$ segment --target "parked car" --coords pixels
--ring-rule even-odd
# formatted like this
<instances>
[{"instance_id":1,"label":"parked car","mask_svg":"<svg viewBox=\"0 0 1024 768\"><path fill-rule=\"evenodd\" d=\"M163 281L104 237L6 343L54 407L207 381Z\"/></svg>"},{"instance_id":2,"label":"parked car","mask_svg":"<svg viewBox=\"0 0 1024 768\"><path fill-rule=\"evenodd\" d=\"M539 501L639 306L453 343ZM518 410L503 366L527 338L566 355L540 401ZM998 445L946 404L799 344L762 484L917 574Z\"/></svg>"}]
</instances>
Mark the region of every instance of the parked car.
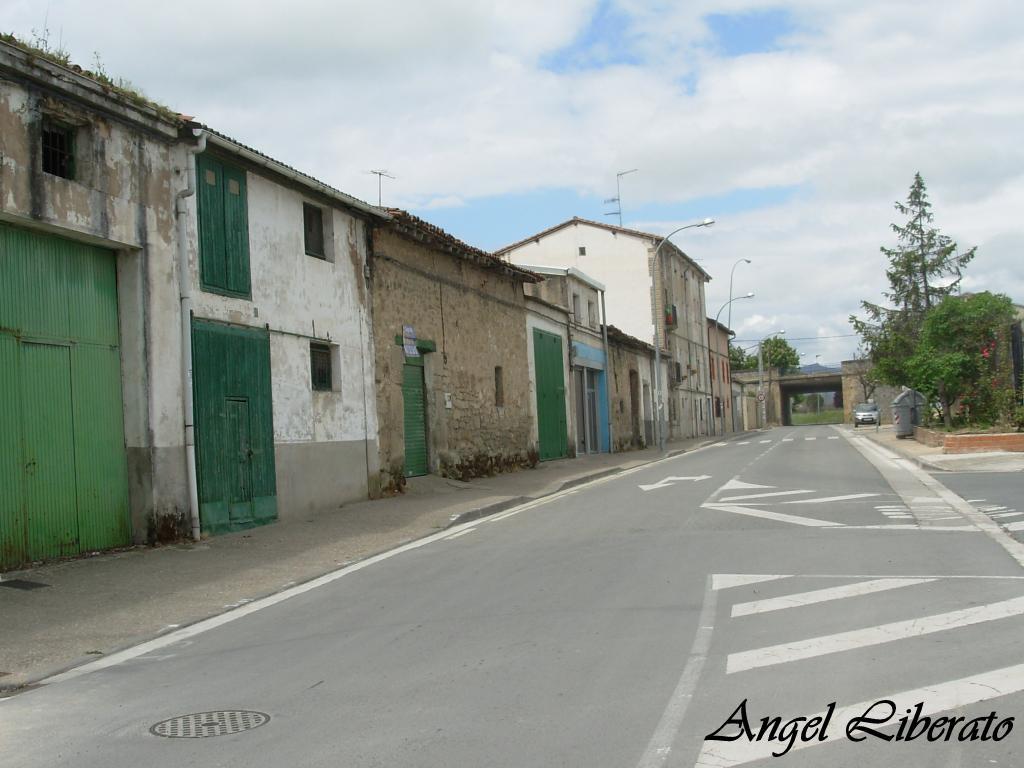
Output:
<instances>
[{"instance_id":1,"label":"parked car","mask_svg":"<svg viewBox=\"0 0 1024 768\"><path fill-rule=\"evenodd\" d=\"M856 406L853 411L853 423L855 428L862 424L879 424L880 418L879 410L877 405L873 403L863 403Z\"/></svg>"}]
</instances>

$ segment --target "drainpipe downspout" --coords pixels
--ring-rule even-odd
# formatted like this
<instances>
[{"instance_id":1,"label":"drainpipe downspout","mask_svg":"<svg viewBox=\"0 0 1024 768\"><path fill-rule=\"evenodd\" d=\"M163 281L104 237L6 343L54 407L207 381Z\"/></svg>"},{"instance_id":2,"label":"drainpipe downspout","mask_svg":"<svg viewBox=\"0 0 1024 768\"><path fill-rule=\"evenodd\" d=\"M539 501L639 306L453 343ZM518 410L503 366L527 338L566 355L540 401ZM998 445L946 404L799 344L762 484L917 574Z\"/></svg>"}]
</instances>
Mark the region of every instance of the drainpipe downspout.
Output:
<instances>
[{"instance_id":1,"label":"drainpipe downspout","mask_svg":"<svg viewBox=\"0 0 1024 768\"><path fill-rule=\"evenodd\" d=\"M609 441L609 453L614 453L613 414L612 408L611 387L613 375L608 339L606 310L605 305L605 292L603 289L600 293L603 343L605 358L605 380L607 421Z\"/></svg>"},{"instance_id":2,"label":"drainpipe downspout","mask_svg":"<svg viewBox=\"0 0 1024 768\"><path fill-rule=\"evenodd\" d=\"M196 175L196 155L206 149L207 135L203 130L192 130L198 142L187 148L186 188L177 192L175 200L175 212L177 228L177 267L180 299L182 400L183 406L185 446L191 532L193 540L199 541L201 537L195 451L191 331L191 323L193 308L191 277L189 267L187 229L187 213L186 198L195 195Z\"/></svg>"}]
</instances>

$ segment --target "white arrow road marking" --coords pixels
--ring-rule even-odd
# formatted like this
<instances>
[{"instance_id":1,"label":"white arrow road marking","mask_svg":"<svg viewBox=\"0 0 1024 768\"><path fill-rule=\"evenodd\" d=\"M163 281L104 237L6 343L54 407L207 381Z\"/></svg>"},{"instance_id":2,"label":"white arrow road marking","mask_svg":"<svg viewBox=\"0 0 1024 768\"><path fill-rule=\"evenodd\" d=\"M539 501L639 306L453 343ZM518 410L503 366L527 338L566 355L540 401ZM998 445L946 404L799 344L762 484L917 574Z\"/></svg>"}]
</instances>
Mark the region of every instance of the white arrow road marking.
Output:
<instances>
[{"instance_id":1,"label":"white arrow road marking","mask_svg":"<svg viewBox=\"0 0 1024 768\"><path fill-rule=\"evenodd\" d=\"M922 714L926 716L960 709L967 706L1024 690L1024 663L971 676L939 683L927 687L887 694L862 702L841 707L835 711L831 721L831 738L827 741L795 741L793 750L844 742L846 724L855 717L861 716L877 701L886 699L895 702L895 712L902 713L923 701ZM732 742L705 742L694 768L726 768L758 760L771 758L771 752L779 750L780 743L770 741L754 742L737 740ZM817 717L824 717L825 712L820 712Z\"/></svg>"},{"instance_id":2,"label":"white arrow road marking","mask_svg":"<svg viewBox=\"0 0 1024 768\"><path fill-rule=\"evenodd\" d=\"M852 494L820 498L787 501L781 503L790 504L804 504L821 503L850 500L854 499L878 496L878 493L858 493Z\"/></svg>"},{"instance_id":3,"label":"white arrow road marking","mask_svg":"<svg viewBox=\"0 0 1024 768\"><path fill-rule=\"evenodd\" d=\"M732 617L736 617L762 613L869 594L934 581L936 579L924 578L883 578L840 586L815 590L772 598L735 604L731 612Z\"/></svg>"},{"instance_id":4,"label":"white arrow road marking","mask_svg":"<svg viewBox=\"0 0 1024 768\"><path fill-rule=\"evenodd\" d=\"M729 655L727 662L728 674L876 645L1024 614L1024 596L1012 599L920 618L889 623L863 629L844 632L775 645Z\"/></svg>"},{"instance_id":5,"label":"white arrow road marking","mask_svg":"<svg viewBox=\"0 0 1024 768\"><path fill-rule=\"evenodd\" d=\"M692 481L697 482L711 478L711 476L705 475L699 476L690 476L686 477L670 476L665 478L657 483L637 486L644 491L648 491L661 488L670 487L674 482L681 481Z\"/></svg>"},{"instance_id":6,"label":"white arrow road marking","mask_svg":"<svg viewBox=\"0 0 1024 768\"><path fill-rule=\"evenodd\" d=\"M750 516L809 527L845 527L840 523L756 509L746 506L715 503L706 503L701 506L705 508Z\"/></svg>"},{"instance_id":7,"label":"white arrow road marking","mask_svg":"<svg viewBox=\"0 0 1024 768\"><path fill-rule=\"evenodd\" d=\"M714 574L712 578L712 590L718 590L775 580L789 578L793 575L769 575L747 574Z\"/></svg>"},{"instance_id":8,"label":"white arrow road marking","mask_svg":"<svg viewBox=\"0 0 1024 768\"><path fill-rule=\"evenodd\" d=\"M718 491L731 490L736 490L760 488L774 488L775 486L750 483L744 482L737 479L733 478L721 487Z\"/></svg>"},{"instance_id":9,"label":"white arrow road marking","mask_svg":"<svg viewBox=\"0 0 1024 768\"><path fill-rule=\"evenodd\" d=\"M735 502L747 499L757 499L761 498L814 493L814 490L796 490L759 493L735 496L719 499L720 502Z\"/></svg>"}]
</instances>

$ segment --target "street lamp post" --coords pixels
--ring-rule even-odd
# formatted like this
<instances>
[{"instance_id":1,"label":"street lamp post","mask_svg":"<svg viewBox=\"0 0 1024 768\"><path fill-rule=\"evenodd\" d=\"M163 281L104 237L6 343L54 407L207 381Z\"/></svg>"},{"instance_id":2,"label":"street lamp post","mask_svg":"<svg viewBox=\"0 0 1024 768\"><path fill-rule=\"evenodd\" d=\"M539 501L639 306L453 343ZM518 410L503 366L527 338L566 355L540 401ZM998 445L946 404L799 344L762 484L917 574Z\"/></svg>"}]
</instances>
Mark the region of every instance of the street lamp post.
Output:
<instances>
[{"instance_id":1,"label":"street lamp post","mask_svg":"<svg viewBox=\"0 0 1024 768\"><path fill-rule=\"evenodd\" d=\"M661 343L659 327L663 317L659 318L658 305L658 277L659 257L662 247L668 242L671 236L685 229L710 226L715 223L713 219L705 218L702 222L683 226L678 228L662 238L655 250L652 261L652 312L654 316L655 381L655 387L657 391L656 420L658 431L659 450L664 453L665 447L665 431L662 419L664 404L662 375L660 366L661 360L660 349ZM664 313L663 306L660 314Z\"/></svg>"},{"instance_id":2,"label":"street lamp post","mask_svg":"<svg viewBox=\"0 0 1024 768\"><path fill-rule=\"evenodd\" d=\"M746 258L740 258L735 262L730 271L729 296L730 304L733 298L733 278L736 267L741 263L752 264L751 260ZM730 329L732 328L731 319L731 306L727 319L727 325Z\"/></svg>"},{"instance_id":3,"label":"street lamp post","mask_svg":"<svg viewBox=\"0 0 1024 768\"><path fill-rule=\"evenodd\" d=\"M762 347L764 341L775 336L785 334L785 330L780 330L765 337L758 342L758 359L759 381L759 395L761 398L760 405L762 428L767 426L767 400L768 394L765 390L764 383L764 363Z\"/></svg>"},{"instance_id":4,"label":"street lamp post","mask_svg":"<svg viewBox=\"0 0 1024 768\"><path fill-rule=\"evenodd\" d=\"M731 305L734 301L753 298L755 294L753 292L749 292L742 296L734 298L730 296L730 299L717 311L715 319L716 330L719 325L719 320L721 313L726 307L730 307L730 317L731 315ZM723 405L720 419L721 427L721 434L725 434L725 424L724 407ZM723 388L726 383L720 372L719 379ZM728 356L729 341L727 336L726 352L726 356ZM731 383L728 396L731 397ZM709 341L709 349L710 347L710 339Z\"/></svg>"}]
</instances>

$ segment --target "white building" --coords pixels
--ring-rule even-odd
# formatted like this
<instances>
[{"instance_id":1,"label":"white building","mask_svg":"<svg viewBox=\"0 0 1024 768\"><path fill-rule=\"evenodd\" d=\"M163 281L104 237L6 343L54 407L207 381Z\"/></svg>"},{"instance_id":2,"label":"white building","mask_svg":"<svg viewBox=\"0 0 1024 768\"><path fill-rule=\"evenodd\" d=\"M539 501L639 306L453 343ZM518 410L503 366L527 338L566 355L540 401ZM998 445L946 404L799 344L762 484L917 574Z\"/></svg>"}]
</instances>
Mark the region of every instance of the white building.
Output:
<instances>
[{"instance_id":1,"label":"white building","mask_svg":"<svg viewBox=\"0 0 1024 768\"><path fill-rule=\"evenodd\" d=\"M610 286L606 299L608 316L614 325L630 335L642 339L654 339L656 321L663 355L667 358L668 369L663 410L671 438L683 438L716 433L708 366L709 360L704 287L711 277L682 251L669 241L661 249L656 285L652 293L653 254L663 239L657 235L579 218L574 218L496 251L498 255L515 263L575 268Z\"/></svg>"},{"instance_id":2,"label":"white building","mask_svg":"<svg viewBox=\"0 0 1024 768\"><path fill-rule=\"evenodd\" d=\"M337 507L344 501L366 497L377 474L373 357L365 273L368 228L386 214L212 131L200 130L173 112L107 85L19 46L0 44L0 320L0 488L15 490L0 496L0 566L201 532L214 533Z\"/></svg>"}]
</instances>

